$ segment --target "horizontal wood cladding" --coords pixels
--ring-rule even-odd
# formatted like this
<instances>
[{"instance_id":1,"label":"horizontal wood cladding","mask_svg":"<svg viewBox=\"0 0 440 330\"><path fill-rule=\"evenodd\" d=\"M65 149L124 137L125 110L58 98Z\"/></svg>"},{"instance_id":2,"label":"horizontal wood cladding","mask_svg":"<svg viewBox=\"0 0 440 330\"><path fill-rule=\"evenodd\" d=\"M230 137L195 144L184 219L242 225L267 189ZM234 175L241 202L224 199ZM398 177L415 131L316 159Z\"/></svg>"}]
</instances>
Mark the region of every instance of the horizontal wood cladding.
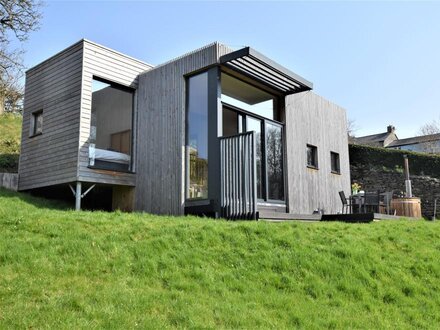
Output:
<instances>
[{"instance_id":1,"label":"horizontal wood cladding","mask_svg":"<svg viewBox=\"0 0 440 330\"><path fill-rule=\"evenodd\" d=\"M184 213L185 162L184 156L185 144L185 75L205 68L217 63L220 56L232 50L215 43L166 63L155 68L139 76L137 130L137 168L135 205L136 209L158 214L168 214L179 215Z\"/></svg>"},{"instance_id":2,"label":"horizontal wood cladding","mask_svg":"<svg viewBox=\"0 0 440 330\"><path fill-rule=\"evenodd\" d=\"M83 68L81 98L81 108L79 140L79 147L80 151L77 156L78 168L78 180L83 181L110 184L134 186L135 182L135 175L132 173L105 171L88 168L88 154L90 127L92 101L92 83L93 77L98 77L119 84L136 89L138 84L137 76L141 73L151 69L151 66L147 64L112 50L85 40L84 45Z\"/></svg>"},{"instance_id":3,"label":"horizontal wood cladding","mask_svg":"<svg viewBox=\"0 0 440 330\"><path fill-rule=\"evenodd\" d=\"M341 203L338 191L344 191L346 195L350 195L350 177L346 123L346 114L344 109L311 92L297 93L286 97L286 135L288 204L290 213L311 214L316 208L324 209L326 213L334 213L341 212ZM318 158L318 169L307 168L306 144L317 146ZM339 154L340 162L340 174L331 173L331 160L330 152L335 152Z\"/></svg>"},{"instance_id":4,"label":"horizontal wood cladding","mask_svg":"<svg viewBox=\"0 0 440 330\"><path fill-rule=\"evenodd\" d=\"M26 72L25 95L23 118L21 151L19 167L19 190L24 190L74 181L77 174L77 166L79 135L79 117L80 113L83 45L79 42ZM30 138L32 113L43 109L43 134Z\"/></svg>"}]
</instances>

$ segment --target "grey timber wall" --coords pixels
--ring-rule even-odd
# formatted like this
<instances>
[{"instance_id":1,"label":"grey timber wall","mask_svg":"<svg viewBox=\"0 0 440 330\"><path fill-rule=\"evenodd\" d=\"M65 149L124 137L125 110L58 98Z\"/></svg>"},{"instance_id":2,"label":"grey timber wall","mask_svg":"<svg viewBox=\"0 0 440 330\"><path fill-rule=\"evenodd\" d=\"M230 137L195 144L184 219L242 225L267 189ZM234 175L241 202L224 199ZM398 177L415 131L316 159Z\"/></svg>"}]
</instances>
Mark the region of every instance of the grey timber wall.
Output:
<instances>
[{"instance_id":1,"label":"grey timber wall","mask_svg":"<svg viewBox=\"0 0 440 330\"><path fill-rule=\"evenodd\" d=\"M138 75L142 72L150 70L152 66L140 61L115 51L85 40L84 45L83 74L82 78L80 126L79 139L78 170L77 176L79 181L134 186L135 182L135 174L93 169L88 168L88 152L89 142L91 113L92 93L92 81L94 76L128 87L135 89L138 87ZM136 101L134 107L135 108L134 117L136 119ZM133 132L135 137L137 132Z\"/></svg>"},{"instance_id":2,"label":"grey timber wall","mask_svg":"<svg viewBox=\"0 0 440 330\"><path fill-rule=\"evenodd\" d=\"M170 214L179 215L184 213L185 189L185 92L185 76L218 63L220 56L230 52L230 49L218 43L214 43L159 66L139 76L138 103L138 120L137 169L135 207L136 209L159 214Z\"/></svg>"},{"instance_id":3,"label":"grey timber wall","mask_svg":"<svg viewBox=\"0 0 440 330\"><path fill-rule=\"evenodd\" d=\"M1 187L15 191L19 190L18 189L18 174L16 173L0 173L0 187Z\"/></svg>"},{"instance_id":4,"label":"grey timber wall","mask_svg":"<svg viewBox=\"0 0 440 330\"><path fill-rule=\"evenodd\" d=\"M286 136L288 199L289 213L310 214L316 209L324 209L326 213L336 213L341 211L341 203L338 192L343 190L346 195L350 195L350 176L347 133L346 128L346 114L344 109L311 92L305 92L286 96ZM307 168L306 148L307 143L318 147L318 170ZM331 173L330 151L340 153L340 175Z\"/></svg>"},{"instance_id":5,"label":"grey timber wall","mask_svg":"<svg viewBox=\"0 0 440 330\"><path fill-rule=\"evenodd\" d=\"M83 50L82 40L31 69L26 72L25 95L23 117L21 152L19 164L19 190L23 190L68 182L76 180L77 171L81 94L81 85ZM32 112L43 110L43 134L38 136L30 137Z\"/></svg>"}]
</instances>

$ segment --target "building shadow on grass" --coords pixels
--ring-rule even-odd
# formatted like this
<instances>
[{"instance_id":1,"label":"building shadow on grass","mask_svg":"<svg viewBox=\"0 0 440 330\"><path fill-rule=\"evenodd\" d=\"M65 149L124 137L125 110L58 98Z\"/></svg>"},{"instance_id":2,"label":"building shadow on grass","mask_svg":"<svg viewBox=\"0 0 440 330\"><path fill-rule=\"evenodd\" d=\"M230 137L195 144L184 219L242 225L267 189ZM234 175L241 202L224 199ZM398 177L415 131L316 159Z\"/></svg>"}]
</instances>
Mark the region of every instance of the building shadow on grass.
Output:
<instances>
[{"instance_id":1,"label":"building shadow on grass","mask_svg":"<svg viewBox=\"0 0 440 330\"><path fill-rule=\"evenodd\" d=\"M38 208L41 208L55 210L72 210L74 205L63 200L57 199L49 199L40 197L30 193L22 192L17 192L0 187L0 198L6 198L17 199L24 203L32 205ZM17 207L21 207L18 204Z\"/></svg>"}]
</instances>

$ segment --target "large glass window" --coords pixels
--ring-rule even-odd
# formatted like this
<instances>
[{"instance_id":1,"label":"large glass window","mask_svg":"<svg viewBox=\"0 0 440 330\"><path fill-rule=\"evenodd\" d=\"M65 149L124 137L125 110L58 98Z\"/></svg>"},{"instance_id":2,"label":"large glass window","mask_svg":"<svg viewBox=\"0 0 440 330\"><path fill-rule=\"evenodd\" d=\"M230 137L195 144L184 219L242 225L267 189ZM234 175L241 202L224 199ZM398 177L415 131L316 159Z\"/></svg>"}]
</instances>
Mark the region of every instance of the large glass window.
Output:
<instances>
[{"instance_id":1,"label":"large glass window","mask_svg":"<svg viewBox=\"0 0 440 330\"><path fill-rule=\"evenodd\" d=\"M93 79L92 84L92 101L91 122L89 142L89 166L112 170L128 171L130 167L132 147L132 124L133 102L133 90L116 84L101 81L97 79Z\"/></svg>"},{"instance_id":2,"label":"large glass window","mask_svg":"<svg viewBox=\"0 0 440 330\"><path fill-rule=\"evenodd\" d=\"M266 159L267 167L268 199L275 200L284 200L284 187L283 164L283 148L282 127L268 122L266 125Z\"/></svg>"},{"instance_id":3,"label":"large glass window","mask_svg":"<svg viewBox=\"0 0 440 330\"><path fill-rule=\"evenodd\" d=\"M277 100L275 96L265 91L222 72L221 77L221 82L222 94L221 96L222 102L226 103L241 109L272 120L279 120L278 113Z\"/></svg>"},{"instance_id":4,"label":"large glass window","mask_svg":"<svg viewBox=\"0 0 440 330\"><path fill-rule=\"evenodd\" d=\"M187 146L189 183L188 186L187 197L191 199L204 199L208 198L208 75L206 72L188 78L187 85L188 92L187 97Z\"/></svg>"},{"instance_id":5,"label":"large glass window","mask_svg":"<svg viewBox=\"0 0 440 330\"><path fill-rule=\"evenodd\" d=\"M246 128L248 132L253 131L255 132L256 144L256 159L257 181L257 198L261 199L264 198L263 191L263 153L262 149L261 126L261 120L248 116L246 122Z\"/></svg>"}]
</instances>

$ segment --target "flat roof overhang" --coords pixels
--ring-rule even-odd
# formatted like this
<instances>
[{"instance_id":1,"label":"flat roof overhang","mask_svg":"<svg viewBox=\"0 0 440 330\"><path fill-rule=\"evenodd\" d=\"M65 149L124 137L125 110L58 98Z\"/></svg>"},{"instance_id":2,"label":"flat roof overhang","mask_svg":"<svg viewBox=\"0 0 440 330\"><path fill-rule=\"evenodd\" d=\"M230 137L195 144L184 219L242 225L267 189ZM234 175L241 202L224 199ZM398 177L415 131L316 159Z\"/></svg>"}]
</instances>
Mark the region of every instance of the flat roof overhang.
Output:
<instances>
[{"instance_id":1,"label":"flat roof overhang","mask_svg":"<svg viewBox=\"0 0 440 330\"><path fill-rule=\"evenodd\" d=\"M313 84L309 81L296 74L268 58L250 47L246 47L220 57L220 64L251 78L257 80L286 95L307 91L313 89Z\"/></svg>"}]
</instances>

